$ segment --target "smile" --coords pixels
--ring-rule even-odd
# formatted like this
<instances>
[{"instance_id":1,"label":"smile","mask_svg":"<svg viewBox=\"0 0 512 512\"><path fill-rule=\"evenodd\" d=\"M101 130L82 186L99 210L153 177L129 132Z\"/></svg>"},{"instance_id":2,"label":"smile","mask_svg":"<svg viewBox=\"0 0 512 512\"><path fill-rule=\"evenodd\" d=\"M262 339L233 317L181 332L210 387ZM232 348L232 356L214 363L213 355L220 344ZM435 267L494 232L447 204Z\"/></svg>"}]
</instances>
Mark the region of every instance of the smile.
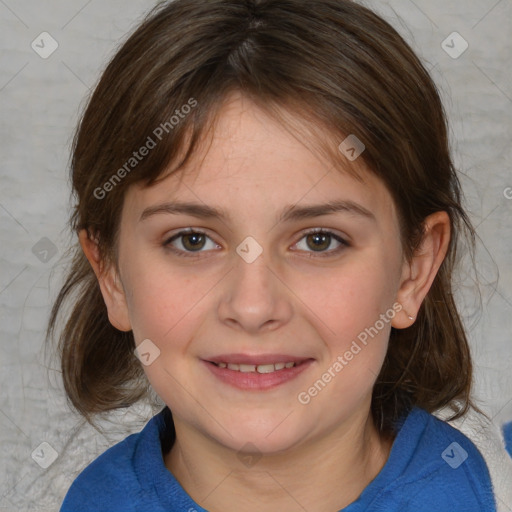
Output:
<instances>
[{"instance_id":1,"label":"smile","mask_svg":"<svg viewBox=\"0 0 512 512\"><path fill-rule=\"evenodd\" d=\"M262 374L266 374L285 369L291 368L295 366L295 362L280 363L255 365L253 364L242 364L219 362L221 363L215 363L218 367L222 368L226 368L233 371L238 371L243 373L247 373L256 372Z\"/></svg>"},{"instance_id":2,"label":"smile","mask_svg":"<svg viewBox=\"0 0 512 512\"><path fill-rule=\"evenodd\" d=\"M290 382L296 378L316 360L309 358L280 357L275 355L271 360L272 355L247 357L237 355L226 355L202 361L216 380L243 391L261 391L270 390Z\"/></svg>"}]
</instances>

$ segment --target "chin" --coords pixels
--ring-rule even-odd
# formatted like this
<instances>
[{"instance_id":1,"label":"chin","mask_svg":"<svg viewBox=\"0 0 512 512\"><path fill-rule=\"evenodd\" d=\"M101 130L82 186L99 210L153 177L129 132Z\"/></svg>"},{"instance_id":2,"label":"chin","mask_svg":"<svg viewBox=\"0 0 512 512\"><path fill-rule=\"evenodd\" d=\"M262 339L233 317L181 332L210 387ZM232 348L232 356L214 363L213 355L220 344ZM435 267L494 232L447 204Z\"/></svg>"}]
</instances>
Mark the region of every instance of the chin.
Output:
<instances>
[{"instance_id":1,"label":"chin","mask_svg":"<svg viewBox=\"0 0 512 512\"><path fill-rule=\"evenodd\" d=\"M285 451L296 445L300 440L306 436L306 432L300 432L304 429L304 425L299 430L297 426L282 420L287 416L277 415L273 415L272 417L262 421L261 417L257 419L254 417L245 422L235 421L223 424L227 431L233 434L231 436L221 428L221 439L217 438L222 444L237 452L253 452L265 455L277 454Z\"/></svg>"}]
</instances>

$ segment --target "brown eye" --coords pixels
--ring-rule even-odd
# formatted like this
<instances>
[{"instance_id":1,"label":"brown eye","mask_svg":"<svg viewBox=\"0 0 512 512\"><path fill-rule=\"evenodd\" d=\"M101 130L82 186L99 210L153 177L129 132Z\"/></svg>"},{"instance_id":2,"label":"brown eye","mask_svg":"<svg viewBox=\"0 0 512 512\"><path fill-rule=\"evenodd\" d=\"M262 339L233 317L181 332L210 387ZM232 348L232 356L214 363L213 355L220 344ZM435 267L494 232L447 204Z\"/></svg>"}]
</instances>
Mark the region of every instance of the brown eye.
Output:
<instances>
[{"instance_id":1,"label":"brown eye","mask_svg":"<svg viewBox=\"0 0 512 512\"><path fill-rule=\"evenodd\" d=\"M319 257L329 256L338 254L342 250L349 246L349 243L339 236L329 231L320 229L316 229L316 230L305 233L303 237L296 245L300 251L304 251L310 254L317 253ZM339 245L330 250L326 250L331 246L333 242ZM302 241L305 239L305 243L300 246Z\"/></svg>"},{"instance_id":2,"label":"brown eye","mask_svg":"<svg viewBox=\"0 0 512 512\"><path fill-rule=\"evenodd\" d=\"M202 250L207 246L208 242L211 244L209 249L214 249L219 247L207 234L201 231L191 229L186 231L182 231L172 236L163 243L163 246L180 256L194 256L193 253L198 253L207 252Z\"/></svg>"},{"instance_id":3,"label":"brown eye","mask_svg":"<svg viewBox=\"0 0 512 512\"><path fill-rule=\"evenodd\" d=\"M317 250L322 251L326 249L330 246L331 240L331 235L324 233L314 233L313 234L309 234L306 238L308 246L309 247L316 251Z\"/></svg>"},{"instance_id":4,"label":"brown eye","mask_svg":"<svg viewBox=\"0 0 512 512\"><path fill-rule=\"evenodd\" d=\"M194 251L199 250L203 248L205 244L205 236L200 233L193 233L187 234L182 236L183 241L182 243L184 247L188 250Z\"/></svg>"}]
</instances>

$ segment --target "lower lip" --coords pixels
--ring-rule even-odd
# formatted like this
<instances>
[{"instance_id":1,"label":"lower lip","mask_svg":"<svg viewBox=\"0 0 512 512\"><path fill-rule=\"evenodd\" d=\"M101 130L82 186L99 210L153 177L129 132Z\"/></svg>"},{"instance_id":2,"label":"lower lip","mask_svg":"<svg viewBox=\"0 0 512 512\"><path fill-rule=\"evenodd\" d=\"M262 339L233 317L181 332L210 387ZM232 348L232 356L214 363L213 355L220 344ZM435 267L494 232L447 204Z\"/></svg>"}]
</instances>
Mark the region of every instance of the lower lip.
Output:
<instances>
[{"instance_id":1,"label":"lower lip","mask_svg":"<svg viewBox=\"0 0 512 512\"><path fill-rule=\"evenodd\" d=\"M246 373L219 367L215 364L207 361L203 361L209 370L218 378L225 383L242 390L252 390L259 391L272 389L276 387L292 380L309 367L313 360L309 359L296 366L290 368L286 368L269 373L248 372Z\"/></svg>"}]
</instances>

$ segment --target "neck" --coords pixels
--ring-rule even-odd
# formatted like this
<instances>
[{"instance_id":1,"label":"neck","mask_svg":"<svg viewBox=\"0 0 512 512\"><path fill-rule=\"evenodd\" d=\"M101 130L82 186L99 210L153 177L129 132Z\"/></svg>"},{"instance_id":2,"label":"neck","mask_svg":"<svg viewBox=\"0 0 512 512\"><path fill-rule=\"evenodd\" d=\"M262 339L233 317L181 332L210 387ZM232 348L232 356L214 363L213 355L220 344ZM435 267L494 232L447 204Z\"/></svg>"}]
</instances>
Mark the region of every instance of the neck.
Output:
<instances>
[{"instance_id":1,"label":"neck","mask_svg":"<svg viewBox=\"0 0 512 512\"><path fill-rule=\"evenodd\" d=\"M289 512L302 509L312 512L330 512L342 509L357 499L366 486L375 478L387 461L392 445L392 439L383 439L375 428L371 414L362 417L352 418L348 423L316 440L310 440L279 454L265 455L248 467L241 464L236 452L217 443L175 419L176 442L164 458L166 466L174 475L194 501L211 512L254 512L268 509Z\"/></svg>"}]
</instances>

